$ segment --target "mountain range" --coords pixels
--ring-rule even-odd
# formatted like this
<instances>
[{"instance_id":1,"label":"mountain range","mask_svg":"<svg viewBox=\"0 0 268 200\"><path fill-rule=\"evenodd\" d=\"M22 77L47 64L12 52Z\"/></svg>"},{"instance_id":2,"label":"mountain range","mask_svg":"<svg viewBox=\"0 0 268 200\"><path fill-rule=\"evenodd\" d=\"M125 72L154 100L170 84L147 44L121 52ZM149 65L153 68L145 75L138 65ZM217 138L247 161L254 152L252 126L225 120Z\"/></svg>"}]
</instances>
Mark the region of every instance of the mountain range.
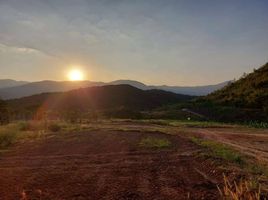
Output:
<instances>
[{"instance_id":1,"label":"mountain range","mask_svg":"<svg viewBox=\"0 0 268 200\"><path fill-rule=\"evenodd\" d=\"M149 110L160 106L189 101L194 98L193 96L183 95L160 90L142 90L129 85L109 85L105 86L99 86L84 88L73 90L67 92L47 93L40 94L6 101L10 109L10 111L13 115L30 113L34 114L46 111L51 111L54 113L74 112L85 113L89 111L104 111L111 110L116 112L123 109L134 110L136 111Z\"/></svg>"},{"instance_id":2,"label":"mountain range","mask_svg":"<svg viewBox=\"0 0 268 200\"><path fill-rule=\"evenodd\" d=\"M74 81L76 82L68 81L52 81L48 80L37 82L29 82L10 80L0 80L0 98L5 99L3 100L19 98L33 95L37 94L53 92L63 92L81 88L96 86L115 85L130 85L139 89L146 90L151 90L155 89L162 90L175 93L196 96L203 96L222 88L230 83L230 80L219 84L214 85L198 86L168 86L164 85L160 86L156 86L146 85L140 82L131 80L118 80L106 83L102 82L82 81Z\"/></svg>"},{"instance_id":3,"label":"mountain range","mask_svg":"<svg viewBox=\"0 0 268 200\"><path fill-rule=\"evenodd\" d=\"M0 89L4 88L13 87L19 86L22 85L29 83L30 82L22 81L18 81L10 79L0 79Z\"/></svg>"}]
</instances>

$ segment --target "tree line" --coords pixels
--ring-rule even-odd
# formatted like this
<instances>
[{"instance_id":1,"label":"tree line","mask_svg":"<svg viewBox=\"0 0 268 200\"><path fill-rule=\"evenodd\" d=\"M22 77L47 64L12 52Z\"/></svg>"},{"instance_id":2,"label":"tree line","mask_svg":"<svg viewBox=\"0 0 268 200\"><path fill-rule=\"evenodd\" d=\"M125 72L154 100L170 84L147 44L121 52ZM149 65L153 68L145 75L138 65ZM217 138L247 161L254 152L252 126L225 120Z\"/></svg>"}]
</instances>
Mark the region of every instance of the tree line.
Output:
<instances>
[{"instance_id":1,"label":"tree line","mask_svg":"<svg viewBox=\"0 0 268 200\"><path fill-rule=\"evenodd\" d=\"M0 125L4 125L9 123L9 114L7 105L5 101L1 100L0 101Z\"/></svg>"}]
</instances>

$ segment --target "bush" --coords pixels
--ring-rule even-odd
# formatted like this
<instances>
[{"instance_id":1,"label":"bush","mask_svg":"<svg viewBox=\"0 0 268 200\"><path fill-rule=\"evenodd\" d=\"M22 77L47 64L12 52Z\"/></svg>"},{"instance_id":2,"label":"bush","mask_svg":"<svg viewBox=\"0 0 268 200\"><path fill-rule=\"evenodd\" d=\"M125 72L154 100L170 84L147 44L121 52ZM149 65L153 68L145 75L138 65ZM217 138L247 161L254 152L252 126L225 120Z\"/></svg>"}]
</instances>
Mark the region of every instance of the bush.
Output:
<instances>
[{"instance_id":1,"label":"bush","mask_svg":"<svg viewBox=\"0 0 268 200\"><path fill-rule=\"evenodd\" d=\"M249 126L255 128L268 128L268 123L266 122L259 122L255 121L251 121L246 124Z\"/></svg>"},{"instance_id":2,"label":"bush","mask_svg":"<svg viewBox=\"0 0 268 200\"><path fill-rule=\"evenodd\" d=\"M43 124L39 122L30 121L28 122L20 122L18 126L19 126L19 130L22 131L35 131L44 129L44 124Z\"/></svg>"},{"instance_id":3,"label":"bush","mask_svg":"<svg viewBox=\"0 0 268 200\"><path fill-rule=\"evenodd\" d=\"M10 130L6 130L2 132L0 132L0 149L2 149L7 147L12 144L15 140L17 135L17 132L15 131Z\"/></svg>"},{"instance_id":4,"label":"bush","mask_svg":"<svg viewBox=\"0 0 268 200\"><path fill-rule=\"evenodd\" d=\"M51 123L48 127L48 131L49 130L53 132L59 132L61 130L61 126L55 123L52 124Z\"/></svg>"},{"instance_id":5,"label":"bush","mask_svg":"<svg viewBox=\"0 0 268 200\"><path fill-rule=\"evenodd\" d=\"M26 122L21 122L17 125L19 126L19 130L22 131L26 131L30 130L30 123Z\"/></svg>"},{"instance_id":6,"label":"bush","mask_svg":"<svg viewBox=\"0 0 268 200\"><path fill-rule=\"evenodd\" d=\"M5 102L1 100L0 101L0 125L4 125L9 123L9 114L7 106Z\"/></svg>"}]
</instances>

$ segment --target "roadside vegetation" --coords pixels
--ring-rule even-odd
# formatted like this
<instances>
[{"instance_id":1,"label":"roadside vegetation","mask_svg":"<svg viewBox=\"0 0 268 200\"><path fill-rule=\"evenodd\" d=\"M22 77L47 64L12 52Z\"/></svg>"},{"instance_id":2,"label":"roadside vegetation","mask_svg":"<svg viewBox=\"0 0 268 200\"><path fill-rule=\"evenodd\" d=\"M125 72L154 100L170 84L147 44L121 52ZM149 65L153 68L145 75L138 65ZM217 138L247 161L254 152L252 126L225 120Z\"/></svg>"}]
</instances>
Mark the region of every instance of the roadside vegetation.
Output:
<instances>
[{"instance_id":1,"label":"roadside vegetation","mask_svg":"<svg viewBox=\"0 0 268 200\"><path fill-rule=\"evenodd\" d=\"M59 132L61 129L61 125L54 122L47 123L38 121L27 121L22 122L18 122L0 126L0 150L5 150L11 145L20 140L35 139L43 137L50 132Z\"/></svg>"},{"instance_id":2,"label":"roadside vegetation","mask_svg":"<svg viewBox=\"0 0 268 200\"><path fill-rule=\"evenodd\" d=\"M16 126L12 125L8 125L8 126L1 127L0 130L0 150L3 150L15 142L18 134L18 130Z\"/></svg>"},{"instance_id":3,"label":"roadside vegetation","mask_svg":"<svg viewBox=\"0 0 268 200\"><path fill-rule=\"evenodd\" d=\"M6 102L0 99L0 125L5 125L9 123L9 118L8 107Z\"/></svg>"},{"instance_id":4,"label":"roadside vegetation","mask_svg":"<svg viewBox=\"0 0 268 200\"><path fill-rule=\"evenodd\" d=\"M218 188L220 195L223 198L221 199L232 200L259 200L264 199L266 198L262 198L261 189L261 185L252 181L245 181L240 180L237 184L237 182L233 182L233 184L224 174L224 185L222 189Z\"/></svg>"},{"instance_id":5,"label":"roadside vegetation","mask_svg":"<svg viewBox=\"0 0 268 200\"><path fill-rule=\"evenodd\" d=\"M235 151L229 147L223 144L213 141L201 139L196 137L192 137L191 140L194 143L206 149L207 151L203 153L204 155L215 158L216 159L221 159L230 162L235 163L241 166L242 165L245 163L245 160L243 156L239 153Z\"/></svg>"},{"instance_id":6,"label":"roadside vegetation","mask_svg":"<svg viewBox=\"0 0 268 200\"><path fill-rule=\"evenodd\" d=\"M268 127L268 122L261 122L255 121L251 121L245 124L247 125L247 126L255 128L267 129Z\"/></svg>"},{"instance_id":7,"label":"roadside vegetation","mask_svg":"<svg viewBox=\"0 0 268 200\"><path fill-rule=\"evenodd\" d=\"M231 183L225 175L224 177L224 185L222 189L218 188L221 195L223 199L238 200L258 200L262 199L261 186L260 182L263 181L267 183L268 177L268 169L267 165L261 162L244 155L230 147L224 144L209 140L207 140L195 137L191 137L191 141L204 149L200 154L202 156L208 157L214 160L219 161L219 163L225 162L231 164L233 164L238 167L244 172L246 173L248 178L241 179L239 183L235 182ZM266 188L265 193L267 194Z\"/></svg>"},{"instance_id":8,"label":"roadside vegetation","mask_svg":"<svg viewBox=\"0 0 268 200\"><path fill-rule=\"evenodd\" d=\"M195 137L191 137L191 141L196 144L202 147L205 151L204 152L203 150L201 155L209 157L220 160L227 161L227 162L235 164L240 167L240 168L245 170L251 174L258 175L262 176L262 175L268 178L268 169L266 165L260 161L256 162L255 161L253 162L251 158L242 154L231 147L221 143L210 140L207 140Z\"/></svg>"}]
</instances>

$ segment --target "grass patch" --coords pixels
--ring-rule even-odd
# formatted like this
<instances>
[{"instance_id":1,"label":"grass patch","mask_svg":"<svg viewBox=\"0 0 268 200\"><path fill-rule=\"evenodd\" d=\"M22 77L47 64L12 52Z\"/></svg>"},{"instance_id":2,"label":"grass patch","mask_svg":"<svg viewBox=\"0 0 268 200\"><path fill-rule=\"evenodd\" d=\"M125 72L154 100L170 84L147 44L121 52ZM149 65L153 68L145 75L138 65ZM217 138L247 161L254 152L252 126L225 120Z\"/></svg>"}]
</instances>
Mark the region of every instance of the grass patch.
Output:
<instances>
[{"instance_id":1,"label":"grass patch","mask_svg":"<svg viewBox=\"0 0 268 200\"><path fill-rule=\"evenodd\" d=\"M226 160L226 161L234 163L241 165L245 164L245 161L242 155L229 147L223 144L216 142L207 140L199 139L201 138L192 137L191 140L194 143L208 150L208 151L205 153L211 157L218 159Z\"/></svg>"},{"instance_id":2,"label":"grass patch","mask_svg":"<svg viewBox=\"0 0 268 200\"><path fill-rule=\"evenodd\" d=\"M167 148L171 146L171 142L167 139L163 139L151 137L146 137L148 138L144 138L140 141L139 145L143 147L150 148L156 148L158 149Z\"/></svg>"},{"instance_id":3,"label":"grass patch","mask_svg":"<svg viewBox=\"0 0 268 200\"><path fill-rule=\"evenodd\" d=\"M204 121L186 120L174 120L156 119L152 119L150 120L130 120L133 122L141 122L147 124L152 124L164 126L171 126L180 127L197 128L228 128L237 126L238 125L224 123L211 121Z\"/></svg>"},{"instance_id":4,"label":"grass patch","mask_svg":"<svg viewBox=\"0 0 268 200\"><path fill-rule=\"evenodd\" d=\"M250 180L240 180L240 182L233 182L235 183L230 182L226 176L224 176L224 185L222 189L221 190L218 186L218 189L222 198L223 199L238 200L242 199L251 200L258 200L262 199L261 190L261 185L257 182Z\"/></svg>"},{"instance_id":5,"label":"grass patch","mask_svg":"<svg viewBox=\"0 0 268 200\"><path fill-rule=\"evenodd\" d=\"M259 162L252 161L251 159L245 156L241 155L241 154L230 147L226 145L216 142L202 139L194 137L192 137L191 140L194 143L206 149L207 150L203 155L211 157L215 159L219 159L227 161L233 163L237 164L240 167L251 174L252 174L259 176L265 175L263 176L268 177L268 170L267 166Z\"/></svg>"},{"instance_id":6,"label":"grass patch","mask_svg":"<svg viewBox=\"0 0 268 200\"><path fill-rule=\"evenodd\" d=\"M266 122L259 122L255 121L251 121L246 124L246 125L250 127L262 129L267 129L268 127L268 123Z\"/></svg>"},{"instance_id":7,"label":"grass patch","mask_svg":"<svg viewBox=\"0 0 268 200\"><path fill-rule=\"evenodd\" d=\"M17 132L12 130L6 130L8 131L1 132L0 135L0 149L2 149L6 148L12 144L16 140Z\"/></svg>"},{"instance_id":8,"label":"grass patch","mask_svg":"<svg viewBox=\"0 0 268 200\"><path fill-rule=\"evenodd\" d=\"M252 163L254 162L250 163L248 163L246 167L245 167L247 171L248 171L253 174L256 175L264 176L268 178L268 169L267 165L257 162Z\"/></svg>"},{"instance_id":9,"label":"grass patch","mask_svg":"<svg viewBox=\"0 0 268 200\"><path fill-rule=\"evenodd\" d=\"M42 121L22 121L18 123L18 127L19 131L37 131L44 130L46 127L45 123Z\"/></svg>"},{"instance_id":10,"label":"grass patch","mask_svg":"<svg viewBox=\"0 0 268 200\"><path fill-rule=\"evenodd\" d=\"M193 128L229 128L235 126L233 125L232 125L224 123L209 121L173 121L169 124L175 126L179 126Z\"/></svg>"},{"instance_id":11,"label":"grass patch","mask_svg":"<svg viewBox=\"0 0 268 200\"><path fill-rule=\"evenodd\" d=\"M0 132L0 149L4 149L6 148L15 142L17 138L19 130L18 132L18 130L16 126L14 125L9 125L1 127Z\"/></svg>"}]
</instances>

